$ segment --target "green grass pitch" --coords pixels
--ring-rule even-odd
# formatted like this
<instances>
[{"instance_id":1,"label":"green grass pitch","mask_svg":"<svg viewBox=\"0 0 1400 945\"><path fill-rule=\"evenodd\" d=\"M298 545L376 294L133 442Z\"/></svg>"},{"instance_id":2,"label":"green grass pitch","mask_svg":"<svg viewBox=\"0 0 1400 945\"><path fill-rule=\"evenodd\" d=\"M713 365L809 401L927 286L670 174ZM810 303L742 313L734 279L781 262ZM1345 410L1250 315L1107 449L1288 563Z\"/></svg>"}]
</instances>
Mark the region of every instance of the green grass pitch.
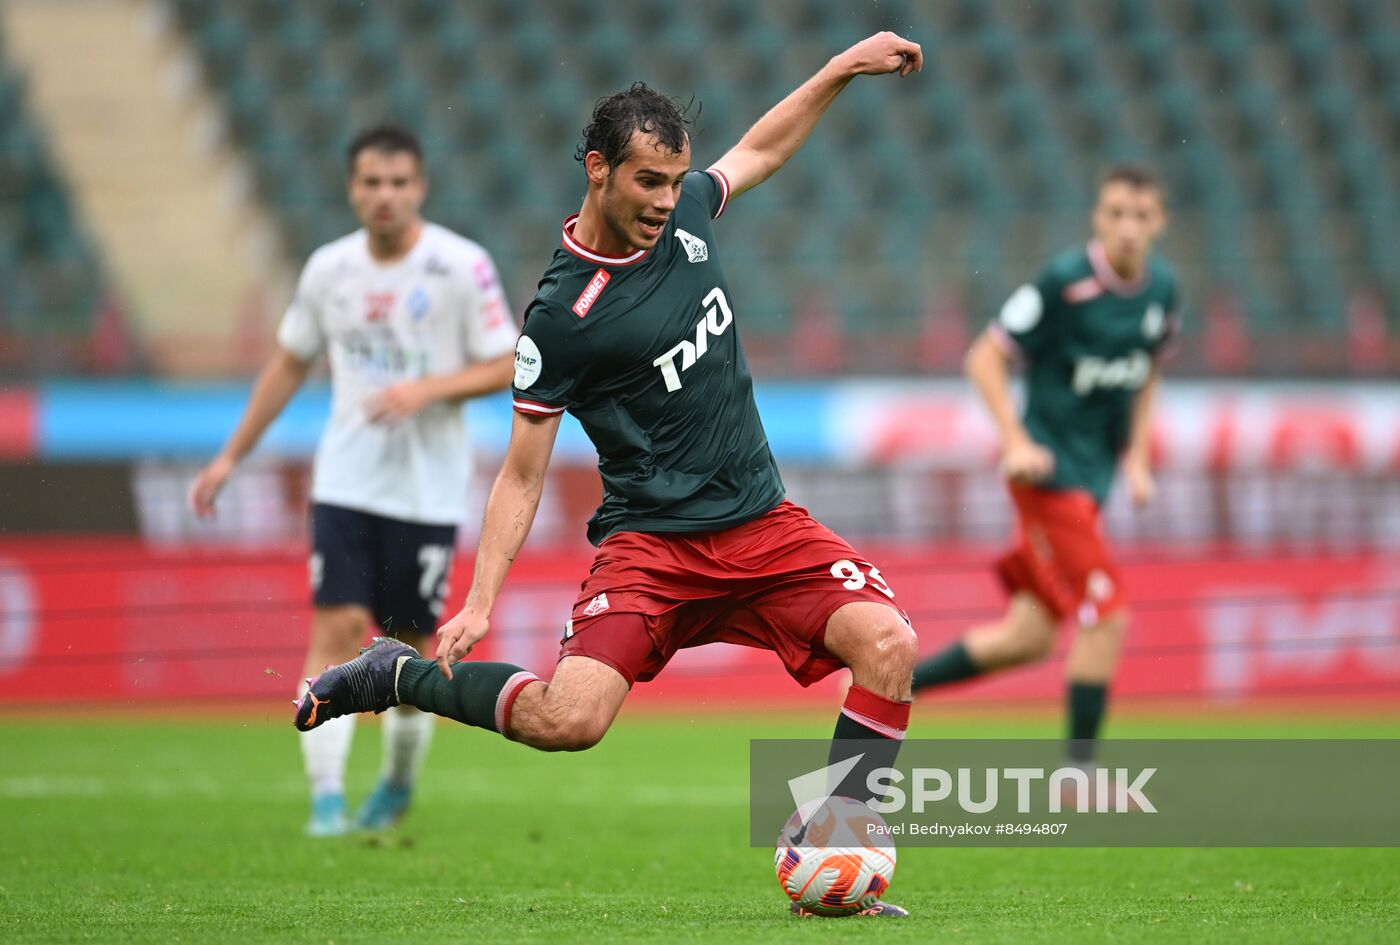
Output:
<instances>
[{"instance_id":1,"label":"green grass pitch","mask_svg":"<svg viewBox=\"0 0 1400 945\"><path fill-rule=\"evenodd\" d=\"M380 839L309 840L301 835L307 801L295 736L286 719L225 716L200 726L176 721L0 718L0 941L7 943L410 943L579 942L1242 943L1369 943L1400 940L1400 852L1393 850L905 849L889 898L914 910L910 921L796 919L788 915L767 852L746 847L747 737L821 737L831 725L829 716L763 716L761 722L736 718L625 715L600 747L575 755L542 755L479 732L441 722L416 805L400 829ZM1393 722L1118 721L1113 736L1393 736ZM946 720L924 709L912 734L929 737L1053 736L1051 721ZM350 780L352 806L369 788L377 770L378 726L360 725Z\"/></svg>"}]
</instances>

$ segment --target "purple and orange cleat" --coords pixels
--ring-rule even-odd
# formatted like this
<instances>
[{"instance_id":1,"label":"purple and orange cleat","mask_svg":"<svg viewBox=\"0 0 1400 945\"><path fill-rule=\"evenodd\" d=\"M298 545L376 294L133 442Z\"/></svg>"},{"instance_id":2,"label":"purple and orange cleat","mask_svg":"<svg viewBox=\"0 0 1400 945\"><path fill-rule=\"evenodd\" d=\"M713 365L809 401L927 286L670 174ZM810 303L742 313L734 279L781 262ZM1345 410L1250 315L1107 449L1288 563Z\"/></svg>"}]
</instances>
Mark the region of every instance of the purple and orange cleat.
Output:
<instances>
[{"instance_id":1,"label":"purple and orange cleat","mask_svg":"<svg viewBox=\"0 0 1400 945\"><path fill-rule=\"evenodd\" d=\"M858 916L891 917L901 918L910 916L908 910L893 904L880 901L873 905L851 915ZM804 917L823 918L831 918L801 908L797 903L793 902L790 907L791 914Z\"/></svg>"},{"instance_id":2,"label":"purple and orange cleat","mask_svg":"<svg viewBox=\"0 0 1400 945\"><path fill-rule=\"evenodd\" d=\"M334 718L354 713L367 712L379 713L398 705L397 684L398 672L404 660L419 657L418 651L407 644L389 638L375 637L370 646L362 650L359 656L341 665L329 667L319 675L307 680L308 690L302 698L293 702L296 707L294 726L301 731L309 731Z\"/></svg>"}]
</instances>

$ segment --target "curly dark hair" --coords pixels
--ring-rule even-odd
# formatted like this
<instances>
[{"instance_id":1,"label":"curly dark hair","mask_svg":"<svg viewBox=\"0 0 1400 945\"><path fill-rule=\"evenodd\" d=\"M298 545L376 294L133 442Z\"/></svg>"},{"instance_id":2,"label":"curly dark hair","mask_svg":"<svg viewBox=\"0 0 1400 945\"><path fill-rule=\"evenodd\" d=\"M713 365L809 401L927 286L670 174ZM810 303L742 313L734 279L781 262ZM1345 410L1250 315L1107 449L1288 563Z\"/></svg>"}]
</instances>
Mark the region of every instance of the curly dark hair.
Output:
<instances>
[{"instance_id":1,"label":"curly dark hair","mask_svg":"<svg viewBox=\"0 0 1400 945\"><path fill-rule=\"evenodd\" d=\"M636 131L655 135L661 145L671 155L685 149L688 139L687 127L694 125L694 119L687 114L690 108L638 81L626 90L599 100L595 106L589 122L582 131L582 139L575 152L575 158L582 164L590 151L599 151L610 167L616 167L627 160L632 137Z\"/></svg>"}]
</instances>

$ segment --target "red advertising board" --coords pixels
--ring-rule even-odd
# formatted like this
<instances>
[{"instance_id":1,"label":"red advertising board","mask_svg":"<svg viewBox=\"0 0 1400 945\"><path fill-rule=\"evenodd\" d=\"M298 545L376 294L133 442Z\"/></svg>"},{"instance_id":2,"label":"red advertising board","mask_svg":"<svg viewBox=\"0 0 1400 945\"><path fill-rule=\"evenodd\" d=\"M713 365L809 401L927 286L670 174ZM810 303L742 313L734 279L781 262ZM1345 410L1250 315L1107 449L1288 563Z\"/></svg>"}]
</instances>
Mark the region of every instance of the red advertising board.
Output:
<instances>
[{"instance_id":1,"label":"red advertising board","mask_svg":"<svg viewBox=\"0 0 1400 945\"><path fill-rule=\"evenodd\" d=\"M36 399L31 391L0 388L0 458L32 456L35 450L37 418Z\"/></svg>"},{"instance_id":2,"label":"red advertising board","mask_svg":"<svg viewBox=\"0 0 1400 945\"><path fill-rule=\"evenodd\" d=\"M290 699L300 670L310 613L304 557L293 549L280 552L160 550L133 539L0 541L0 705L252 698ZM1273 699L1310 700L1365 699L1400 703L1400 558L1374 553L1307 555L1214 548L1185 552L1139 548L1124 552L1122 573L1134 606L1134 619L1115 692L1121 698L1198 700L1205 706ZM863 551L880 564L930 653L958 635L967 625L998 615L1003 597L986 566L991 548L865 547ZM840 682L834 679L805 692L788 679L770 653L738 647L714 646L683 652L657 681L637 687L635 706L682 705L721 709L753 704L831 704ZM507 660L548 675L569 605L589 562L586 551L525 554L516 565L496 612L492 636L477 652L483 658ZM962 687L937 699L1010 701L1059 697L1063 664L1060 659ZM459 563L456 604L467 574Z\"/></svg>"}]
</instances>

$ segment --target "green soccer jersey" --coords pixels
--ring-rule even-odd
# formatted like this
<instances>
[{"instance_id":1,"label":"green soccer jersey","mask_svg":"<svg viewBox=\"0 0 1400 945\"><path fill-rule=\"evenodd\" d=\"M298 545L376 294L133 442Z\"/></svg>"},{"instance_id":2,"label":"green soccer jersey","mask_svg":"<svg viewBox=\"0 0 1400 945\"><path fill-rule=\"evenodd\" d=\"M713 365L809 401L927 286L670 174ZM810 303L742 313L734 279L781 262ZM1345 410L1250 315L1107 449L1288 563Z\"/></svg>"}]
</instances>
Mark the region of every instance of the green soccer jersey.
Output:
<instances>
[{"instance_id":1,"label":"green soccer jersey","mask_svg":"<svg viewBox=\"0 0 1400 945\"><path fill-rule=\"evenodd\" d=\"M1149 377L1153 363L1177 329L1177 296L1174 275L1165 261L1153 256L1138 281L1128 283L1111 268L1101 245L1096 241L1057 256L1034 283L1022 286L1007 300L991 329L1001 342L1024 359L1026 366L1026 403L1023 421L1031 438L1054 452L1054 474L1043 484L1049 488L1089 490L1102 505L1112 485L1119 457L1127 445L1134 399Z\"/></svg>"},{"instance_id":2,"label":"green soccer jersey","mask_svg":"<svg viewBox=\"0 0 1400 945\"><path fill-rule=\"evenodd\" d=\"M574 414L598 451L604 499L589 524L588 537L595 545L617 531L688 533L724 530L760 517L782 501L784 489L753 399L752 380L738 335L734 307L716 250L713 222L723 211L729 186L719 171L694 171L686 175L679 200L655 246L624 257L605 257L572 237L575 216L565 221L562 241L528 309L517 349L513 393L515 409L531 415Z\"/></svg>"}]
</instances>

